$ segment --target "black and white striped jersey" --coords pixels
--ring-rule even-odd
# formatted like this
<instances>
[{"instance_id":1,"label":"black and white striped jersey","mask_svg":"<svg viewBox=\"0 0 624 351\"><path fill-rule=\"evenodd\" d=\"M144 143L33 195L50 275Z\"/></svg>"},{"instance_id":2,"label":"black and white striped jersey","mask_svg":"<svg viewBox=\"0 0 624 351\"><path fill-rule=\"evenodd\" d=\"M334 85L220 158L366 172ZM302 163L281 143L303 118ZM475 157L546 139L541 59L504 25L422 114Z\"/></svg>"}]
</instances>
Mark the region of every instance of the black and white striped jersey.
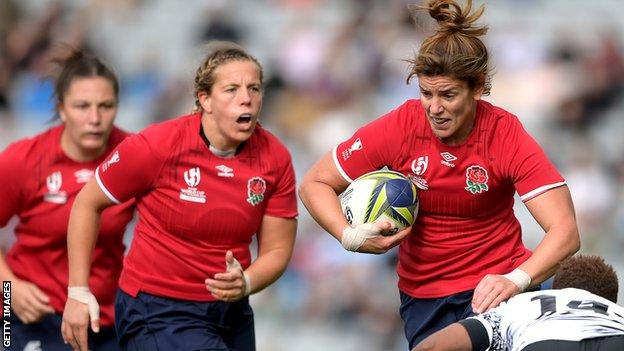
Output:
<instances>
[{"instance_id":1,"label":"black and white striped jersey","mask_svg":"<svg viewBox=\"0 0 624 351\"><path fill-rule=\"evenodd\" d=\"M569 288L560 290L545 290L520 294L512 298L507 302L487 312L466 320L467 324L461 323L466 326L472 340L484 339L486 332L489 345L483 345L483 350L502 351L512 351L521 350L528 345L542 340L557 340L578 341L591 338L620 335L624 335L624 308L604 298L580 289ZM466 325L474 324L474 320L478 322L485 328L471 328Z\"/></svg>"}]
</instances>

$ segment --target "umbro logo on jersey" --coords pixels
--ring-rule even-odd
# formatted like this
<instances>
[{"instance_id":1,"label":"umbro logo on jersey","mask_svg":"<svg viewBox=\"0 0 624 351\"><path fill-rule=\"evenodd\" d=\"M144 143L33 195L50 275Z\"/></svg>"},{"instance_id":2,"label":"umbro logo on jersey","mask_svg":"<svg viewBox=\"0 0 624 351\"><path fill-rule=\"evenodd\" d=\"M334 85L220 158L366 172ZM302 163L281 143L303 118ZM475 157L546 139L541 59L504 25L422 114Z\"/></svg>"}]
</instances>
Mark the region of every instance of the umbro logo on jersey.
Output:
<instances>
[{"instance_id":1,"label":"umbro logo on jersey","mask_svg":"<svg viewBox=\"0 0 624 351\"><path fill-rule=\"evenodd\" d=\"M56 171L49 175L46 179L46 186L48 191L44 195L44 201L57 204L65 204L67 201L67 196L65 191L61 191L62 181L62 175L60 171Z\"/></svg>"},{"instance_id":2,"label":"umbro logo on jersey","mask_svg":"<svg viewBox=\"0 0 624 351\"><path fill-rule=\"evenodd\" d=\"M94 171L92 170L86 169L82 169L75 172L74 171L74 175L76 179L76 183L86 183L91 179L92 179L94 175Z\"/></svg>"},{"instance_id":3,"label":"umbro logo on jersey","mask_svg":"<svg viewBox=\"0 0 624 351\"><path fill-rule=\"evenodd\" d=\"M234 176L233 171L233 169L228 167L224 165L219 165L215 167L219 172L216 174L220 177L232 177Z\"/></svg>"},{"instance_id":4,"label":"umbro logo on jersey","mask_svg":"<svg viewBox=\"0 0 624 351\"><path fill-rule=\"evenodd\" d=\"M458 159L457 158L457 157L448 152L443 152L439 154L441 155L443 159L441 162L444 165L450 167L455 167L455 166L452 162Z\"/></svg>"},{"instance_id":5,"label":"umbro logo on jersey","mask_svg":"<svg viewBox=\"0 0 624 351\"><path fill-rule=\"evenodd\" d=\"M363 149L363 145L360 138L357 138L350 147L342 152L342 156L345 161L350 157L353 152Z\"/></svg>"},{"instance_id":6,"label":"umbro logo on jersey","mask_svg":"<svg viewBox=\"0 0 624 351\"><path fill-rule=\"evenodd\" d=\"M184 180L188 188L180 190L179 198L183 200L198 203L205 203L206 199L205 192L197 189L201 179L201 176L199 167L195 167L183 172Z\"/></svg>"}]
</instances>

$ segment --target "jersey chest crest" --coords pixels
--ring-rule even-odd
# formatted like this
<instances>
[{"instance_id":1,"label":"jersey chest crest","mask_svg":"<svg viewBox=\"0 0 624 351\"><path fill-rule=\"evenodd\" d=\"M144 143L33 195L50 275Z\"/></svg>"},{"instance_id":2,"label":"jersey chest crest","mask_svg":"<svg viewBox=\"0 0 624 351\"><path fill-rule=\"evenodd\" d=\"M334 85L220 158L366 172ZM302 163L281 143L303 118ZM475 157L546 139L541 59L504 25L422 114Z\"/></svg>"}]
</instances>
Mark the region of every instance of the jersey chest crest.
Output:
<instances>
[{"instance_id":1,"label":"jersey chest crest","mask_svg":"<svg viewBox=\"0 0 624 351\"><path fill-rule=\"evenodd\" d=\"M471 156L464 159L448 151L443 152L419 155L414 156L409 162L409 170L408 175L420 190L428 191L431 183L435 188L436 184L444 185L444 188L452 191L462 189L468 193L473 195L487 192L490 188L491 179L488 165L479 157Z\"/></svg>"}]
</instances>

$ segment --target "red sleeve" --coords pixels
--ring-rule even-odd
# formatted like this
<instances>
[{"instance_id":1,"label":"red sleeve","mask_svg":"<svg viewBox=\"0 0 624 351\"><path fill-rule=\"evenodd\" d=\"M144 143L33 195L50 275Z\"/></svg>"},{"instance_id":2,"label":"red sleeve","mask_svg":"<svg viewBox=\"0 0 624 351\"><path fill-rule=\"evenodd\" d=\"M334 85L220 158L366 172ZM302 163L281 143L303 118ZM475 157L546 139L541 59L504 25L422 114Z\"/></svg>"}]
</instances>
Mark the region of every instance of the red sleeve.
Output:
<instances>
[{"instance_id":1,"label":"red sleeve","mask_svg":"<svg viewBox=\"0 0 624 351\"><path fill-rule=\"evenodd\" d=\"M385 166L391 166L396 156L400 154L403 134L401 131L407 128L405 121L407 121L410 115L410 107L409 102L368 124L358 129L352 137L336 146L333 151L333 159L336 166L340 173L347 181L351 182L358 177L366 173L383 168Z\"/></svg>"},{"instance_id":2,"label":"red sleeve","mask_svg":"<svg viewBox=\"0 0 624 351\"><path fill-rule=\"evenodd\" d=\"M108 158L96 168L96 179L100 187L109 198L116 203L121 203L138 196L150 189L160 170L164 162L164 157L153 148L144 132L127 138L115 148Z\"/></svg>"},{"instance_id":3,"label":"red sleeve","mask_svg":"<svg viewBox=\"0 0 624 351\"><path fill-rule=\"evenodd\" d=\"M565 184L565 181L543 150L533 138L529 135L515 116L511 116L508 120L509 121L508 128L503 128L505 135L501 135L503 154L503 169L510 175L516 190L523 201L527 201L551 189Z\"/></svg>"},{"instance_id":4,"label":"red sleeve","mask_svg":"<svg viewBox=\"0 0 624 351\"><path fill-rule=\"evenodd\" d=\"M271 216L286 218L294 218L298 216L297 206L296 187L295 175L290 154L284 149L285 157L279 157L278 160L283 160L280 174L278 176L278 180L275 191L271 195L269 199L264 213Z\"/></svg>"},{"instance_id":5,"label":"red sleeve","mask_svg":"<svg viewBox=\"0 0 624 351\"><path fill-rule=\"evenodd\" d=\"M4 227L13 215L18 214L23 205L24 198L22 188L23 183L27 177L25 177L22 167L25 159L25 155L19 155L15 146L10 146L0 154L0 182L2 189L2 199L0 202L0 227Z\"/></svg>"}]
</instances>

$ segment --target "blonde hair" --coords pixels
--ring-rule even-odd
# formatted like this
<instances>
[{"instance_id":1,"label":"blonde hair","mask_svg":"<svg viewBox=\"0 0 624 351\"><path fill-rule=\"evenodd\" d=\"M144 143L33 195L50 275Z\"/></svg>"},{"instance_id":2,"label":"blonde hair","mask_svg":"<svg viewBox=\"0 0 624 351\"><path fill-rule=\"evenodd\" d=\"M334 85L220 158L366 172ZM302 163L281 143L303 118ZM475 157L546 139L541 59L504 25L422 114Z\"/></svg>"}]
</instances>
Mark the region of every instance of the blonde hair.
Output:
<instances>
[{"instance_id":1,"label":"blonde hair","mask_svg":"<svg viewBox=\"0 0 624 351\"><path fill-rule=\"evenodd\" d=\"M259 70L260 82L263 83L263 68L257 59L253 56L249 54L240 46L232 42L224 41L214 41L209 43L205 46L207 54L204 60L197 70L194 82L195 105L194 110L199 112L201 108L198 96L199 92L204 92L210 94L216 79L215 74L215 70L222 65L234 61L249 61L253 62L257 65Z\"/></svg>"},{"instance_id":2,"label":"blonde hair","mask_svg":"<svg viewBox=\"0 0 624 351\"><path fill-rule=\"evenodd\" d=\"M487 48L479 37L487 34L488 26L478 26L474 24L481 16L485 9L483 4L473 12L472 7L472 0L468 0L463 8L454 0L431 0L424 6L409 6L410 11L428 11L429 15L437 21L438 27L436 32L424 40L416 57L408 61L410 65L410 72L406 80L408 84L414 76L432 76L443 75L456 79L466 81L471 89L483 87L483 95L489 95L491 87L491 75L488 62L489 58Z\"/></svg>"}]
</instances>

